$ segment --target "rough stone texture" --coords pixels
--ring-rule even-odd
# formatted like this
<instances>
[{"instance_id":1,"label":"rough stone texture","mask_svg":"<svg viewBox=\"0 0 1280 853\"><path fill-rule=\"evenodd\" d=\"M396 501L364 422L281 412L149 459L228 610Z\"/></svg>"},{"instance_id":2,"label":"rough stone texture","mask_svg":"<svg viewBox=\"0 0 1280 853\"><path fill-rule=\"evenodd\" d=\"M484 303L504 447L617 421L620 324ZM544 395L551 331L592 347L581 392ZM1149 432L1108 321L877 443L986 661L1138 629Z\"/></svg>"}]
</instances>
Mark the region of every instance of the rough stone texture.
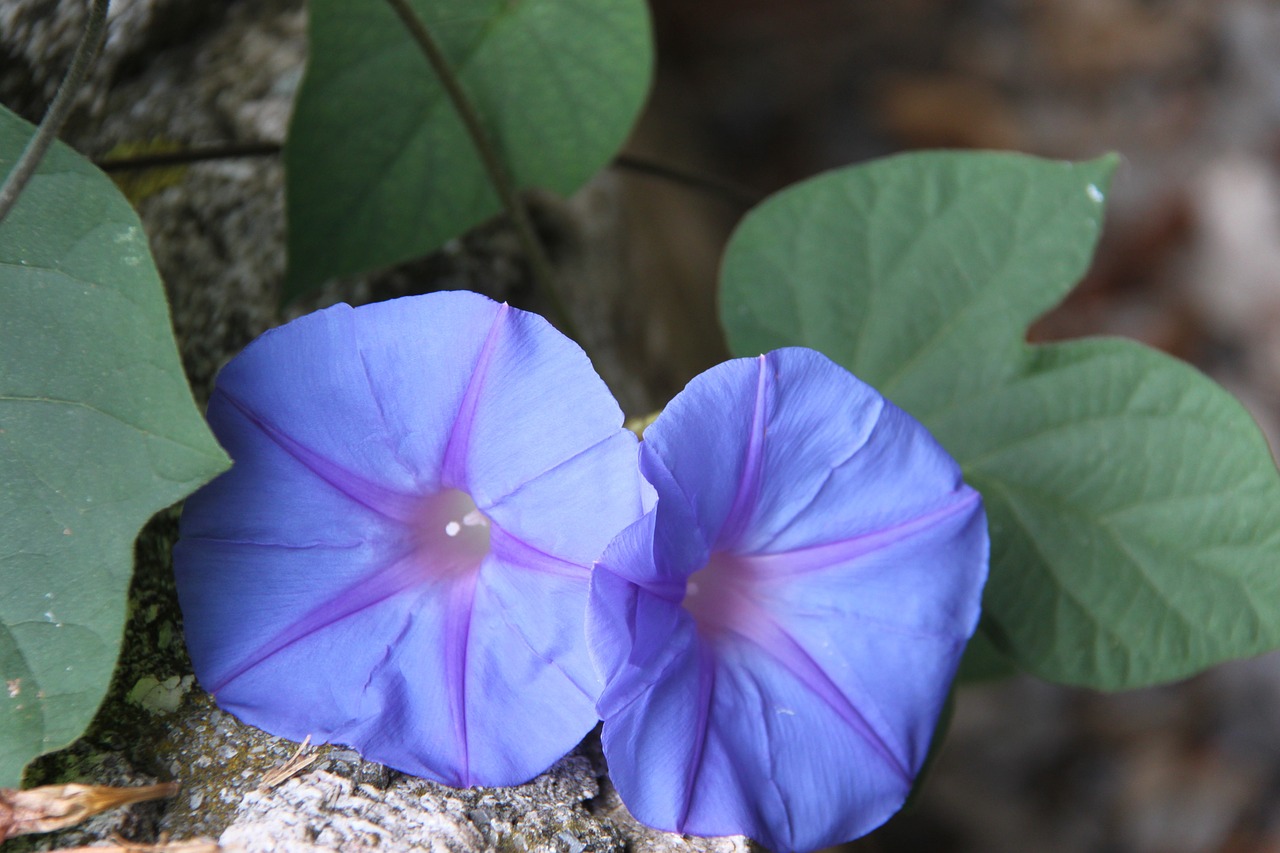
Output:
<instances>
[{"instance_id":1,"label":"rough stone texture","mask_svg":"<svg viewBox=\"0 0 1280 853\"><path fill-rule=\"evenodd\" d=\"M125 646L109 697L83 741L34 763L27 776L30 784L68 780L130 785L177 778L184 786L173 800L103 816L72 831L13 842L5 851L84 845L119 835L135 841L221 837L225 849L259 850L604 851L747 851L744 839L689 839L645 829L629 817L609 783L594 741L526 785L505 789L454 790L391 772L340 747L319 747L321 758L300 775L271 790L259 790L263 775L292 756L297 746L248 727L221 711L191 681L172 584L169 550L176 535L177 510L157 515L139 539ZM278 297L284 266L283 173L278 157L216 161L157 173L128 189L144 221L169 298L183 361L198 399L205 399L217 369L257 334L288 317L339 299L357 303L428 290L467 288L534 310L544 305L527 280L515 240L499 222L481 229L428 258L365 278L333 282L305 304L280 312ZM114 0L103 56L63 137L88 156L100 156L120 145L160 141L178 147L282 140L305 56L305 13L301 0L247 0L224 4L190 4L172 0ZM637 355L655 351L645 292L628 260L624 181L606 175L569 202L540 197L534 210L592 357L630 414L643 414L705 364L637 366ZM37 121L60 80L78 36L85 4L79 0L0 0L0 102ZM670 327L655 340L680 338ZM660 373L668 378L656 385L644 377Z\"/></svg>"},{"instance_id":2,"label":"rough stone texture","mask_svg":"<svg viewBox=\"0 0 1280 853\"><path fill-rule=\"evenodd\" d=\"M224 845L240 847L247 851L271 851L280 849L315 851L384 849L388 843L439 853L455 853L483 848L484 839L453 798L433 798L430 793L398 788L381 791L324 771L316 771L303 780L288 781L277 792L249 794L244 801L245 807L220 840Z\"/></svg>"},{"instance_id":3,"label":"rough stone texture","mask_svg":"<svg viewBox=\"0 0 1280 853\"><path fill-rule=\"evenodd\" d=\"M50 0L6 0L0 4L0 89L5 95L5 105L35 121L52 98L78 44L89 4ZM106 95L113 81L132 75L155 52L184 39L208 20L215 4L186 3L179 0L116 0L109 7L107 33L88 85L77 94L78 113L69 127L89 126L99 120L107 107Z\"/></svg>"},{"instance_id":4,"label":"rough stone texture","mask_svg":"<svg viewBox=\"0 0 1280 853\"><path fill-rule=\"evenodd\" d=\"M310 772L270 793L249 793L220 841L225 845L259 853L277 850L326 851L418 849L441 853L461 853L474 850L553 851L560 853L623 853L628 850L661 851L748 851L744 840L689 839L645 830L617 811L616 798L603 797L596 764L583 754L571 754L533 782L513 788L456 790L408 777L399 777L386 787L363 784L324 770Z\"/></svg>"}]
</instances>

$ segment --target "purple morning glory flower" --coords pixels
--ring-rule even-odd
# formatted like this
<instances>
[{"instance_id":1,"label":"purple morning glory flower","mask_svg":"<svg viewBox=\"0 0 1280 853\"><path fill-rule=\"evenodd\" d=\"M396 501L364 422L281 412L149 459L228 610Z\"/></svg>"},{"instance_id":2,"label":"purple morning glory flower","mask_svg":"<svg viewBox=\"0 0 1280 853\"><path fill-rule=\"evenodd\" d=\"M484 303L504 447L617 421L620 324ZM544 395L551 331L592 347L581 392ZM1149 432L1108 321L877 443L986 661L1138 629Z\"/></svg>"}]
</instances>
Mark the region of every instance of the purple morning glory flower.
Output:
<instances>
[{"instance_id":1,"label":"purple morning glory flower","mask_svg":"<svg viewBox=\"0 0 1280 853\"><path fill-rule=\"evenodd\" d=\"M611 779L636 818L656 828L699 835L745 834L778 850L809 850L852 839L882 824L904 801L923 762L965 643L975 628L987 571L988 541L980 496L962 482L960 468L918 423L823 355L801 348L723 363L693 380L646 431L641 450L641 470L658 491L657 506L612 542L593 574L587 636L606 683L598 704Z\"/></svg>"},{"instance_id":2,"label":"purple morning glory flower","mask_svg":"<svg viewBox=\"0 0 1280 853\"><path fill-rule=\"evenodd\" d=\"M469 293L453 291L358 307L338 305L266 333L223 369L208 409L209 422L236 465L187 501L174 561L188 645L199 680L225 710L283 737L347 743L374 761L455 786L517 784L545 770L593 728L599 683L584 645L583 625L591 565L614 535L641 515L646 488L636 468L636 438L622 428L622 413L580 349L541 318Z\"/></svg>"}]
</instances>

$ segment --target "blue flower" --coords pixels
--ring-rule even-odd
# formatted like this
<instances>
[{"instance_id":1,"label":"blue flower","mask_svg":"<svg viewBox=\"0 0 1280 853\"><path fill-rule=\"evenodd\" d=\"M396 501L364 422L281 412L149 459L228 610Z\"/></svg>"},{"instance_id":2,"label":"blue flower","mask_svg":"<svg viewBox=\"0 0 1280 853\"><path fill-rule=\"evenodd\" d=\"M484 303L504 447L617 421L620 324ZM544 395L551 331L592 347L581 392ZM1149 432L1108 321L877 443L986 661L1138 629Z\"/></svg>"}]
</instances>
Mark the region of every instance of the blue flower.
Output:
<instances>
[{"instance_id":1,"label":"blue flower","mask_svg":"<svg viewBox=\"0 0 1280 853\"><path fill-rule=\"evenodd\" d=\"M372 760L455 786L516 784L530 779L572 748L593 725L599 684L584 645L583 624L591 565L614 535L642 515L645 486L636 467L636 438L622 428L622 414L582 351L538 317L469 293L440 293L361 307L335 306L266 333L223 369L208 409L209 422L236 465L188 501L174 558L187 641L199 680L231 713L276 735L347 743Z\"/></svg>"},{"instance_id":2,"label":"blue flower","mask_svg":"<svg viewBox=\"0 0 1280 853\"><path fill-rule=\"evenodd\" d=\"M641 447L641 470L658 491L657 506L612 542L593 575L587 626L592 654L606 682L598 705L611 778L634 817L656 828L700 835L746 834L778 850L809 850L855 838L880 825L902 805L923 762L965 643L976 626L987 569L988 542L981 500L962 480L958 466L918 423L824 356L810 350L788 349L723 364L695 378L648 429Z\"/></svg>"}]
</instances>

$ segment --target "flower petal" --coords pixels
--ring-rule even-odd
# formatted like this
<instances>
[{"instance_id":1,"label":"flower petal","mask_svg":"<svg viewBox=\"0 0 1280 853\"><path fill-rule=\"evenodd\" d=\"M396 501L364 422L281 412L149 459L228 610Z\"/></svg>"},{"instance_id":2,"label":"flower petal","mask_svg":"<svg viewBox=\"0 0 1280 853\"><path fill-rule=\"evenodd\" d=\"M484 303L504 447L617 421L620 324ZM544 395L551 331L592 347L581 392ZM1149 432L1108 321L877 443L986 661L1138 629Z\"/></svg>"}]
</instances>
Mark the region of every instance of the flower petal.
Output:
<instances>
[{"instance_id":1,"label":"flower petal","mask_svg":"<svg viewBox=\"0 0 1280 853\"><path fill-rule=\"evenodd\" d=\"M749 475L748 449L753 446L751 428L761 369L754 360L738 359L720 365L694 378L666 407L656 421L646 429L641 447L643 473L658 492L658 536L663 536L665 527L677 538L660 550L660 557L698 554L704 559L716 543L743 484L744 475ZM689 565L684 571L692 572L697 566Z\"/></svg>"},{"instance_id":2,"label":"flower petal","mask_svg":"<svg viewBox=\"0 0 1280 853\"><path fill-rule=\"evenodd\" d=\"M582 637L590 565L611 537L643 512L647 488L637 471L635 439L622 428L622 415L581 351L541 319L467 293L441 293L350 309L342 305L295 321L262 337L223 370L209 408L210 424L237 464L187 502L174 565L192 656L200 681L231 712L278 735L346 742L372 760L453 785L522 783L551 765L592 727L599 685Z\"/></svg>"},{"instance_id":3,"label":"flower petal","mask_svg":"<svg viewBox=\"0 0 1280 853\"><path fill-rule=\"evenodd\" d=\"M452 769L466 762L456 736L446 678L415 678L416 672L446 672L449 596L393 582L371 592L368 581L313 607L307 599L295 601L283 584L293 579L293 590L308 591L308 575L344 568L343 555L300 551L273 553L241 545L202 543L193 548L180 543L185 552L174 556L187 567L180 594L186 620L198 677L224 708L249 723L297 741L309 735L316 741L358 744L365 757L444 782L458 783ZM220 626L223 631L245 630L256 648L230 670L216 668L224 639L205 626ZM231 588L255 590L253 594L227 595L227 583L256 574L251 585ZM258 593L264 564L282 588Z\"/></svg>"},{"instance_id":4,"label":"flower petal","mask_svg":"<svg viewBox=\"0 0 1280 853\"><path fill-rule=\"evenodd\" d=\"M466 663L466 719L470 774L465 785L511 785L530 780L572 749L597 723L594 702L600 687L582 638L589 570L566 564L563 575L515 562L520 557L509 549L495 547L495 553L486 561L477 584Z\"/></svg>"},{"instance_id":5,"label":"flower petal","mask_svg":"<svg viewBox=\"0 0 1280 853\"><path fill-rule=\"evenodd\" d=\"M615 534L642 514L648 487L637 473L637 442L633 433L614 426L605 438L526 482L493 504L482 508L499 526L528 546L582 566L581 578L587 578L586 568L599 557Z\"/></svg>"},{"instance_id":6,"label":"flower petal","mask_svg":"<svg viewBox=\"0 0 1280 853\"><path fill-rule=\"evenodd\" d=\"M592 573L589 603L586 615L586 631L591 659L605 686L596 705L601 717L609 717L659 680L681 648L680 637L692 630L692 622L680 605L684 588L683 578L664 581L653 566L653 532L656 513L652 510L616 537ZM642 586L629 577L647 573L651 581ZM624 568L629 575L622 575L614 567Z\"/></svg>"},{"instance_id":7,"label":"flower petal","mask_svg":"<svg viewBox=\"0 0 1280 853\"><path fill-rule=\"evenodd\" d=\"M706 778L700 779L709 722L712 665L698 639L693 622L680 607L600 568L592 584L593 606L597 619L593 641L604 672L612 675L598 707L606 721L601 740L610 769L610 777L633 816L652 827L674 832L683 832L695 793L704 789ZM711 789L729 794L725 807L731 812L706 834L735 834L743 830L734 812L735 785ZM638 653L640 661L628 660Z\"/></svg>"},{"instance_id":8,"label":"flower petal","mask_svg":"<svg viewBox=\"0 0 1280 853\"><path fill-rule=\"evenodd\" d=\"M796 348L718 366L692 381L646 432L641 467L660 495L651 524L636 523L609 546L592 582L587 625L592 653L606 683L598 707L604 720L603 740L612 776L625 803L640 820L662 828L699 834L747 834L779 850L807 850L852 839L883 823L902 804L920 768L965 643L976 626L989 549L980 498L961 481L959 468L920 425L821 354Z\"/></svg>"},{"instance_id":9,"label":"flower petal","mask_svg":"<svg viewBox=\"0 0 1280 853\"><path fill-rule=\"evenodd\" d=\"M602 443L614 442L623 425L623 414L583 351L539 316L513 310L506 313L485 344L483 364L457 422L445 464L455 481L446 484L467 491L485 513L523 486ZM617 485L632 495L639 490L628 481L625 469L615 471L620 481L589 484L598 494Z\"/></svg>"},{"instance_id":10,"label":"flower petal","mask_svg":"<svg viewBox=\"0 0 1280 853\"><path fill-rule=\"evenodd\" d=\"M819 701L783 662L746 642L713 647L697 636L691 619L678 617L681 609L613 576L615 582L628 585L645 611L669 610L654 620L656 625L670 626L660 638L642 630L640 642L664 644L662 676L627 701L606 709L602 741L612 780L631 813L647 825L668 831L701 835L747 835L778 851L809 850L862 834L879 825L899 807L909 791L911 779L873 742L848 725L843 707Z\"/></svg>"},{"instance_id":11,"label":"flower petal","mask_svg":"<svg viewBox=\"0 0 1280 853\"><path fill-rule=\"evenodd\" d=\"M700 784L706 803L695 801L684 831L703 834L703 822L709 829L725 810L720 801L735 796L744 803L736 808L748 819L739 830L779 852L812 850L860 836L880 825L899 808L909 792L915 774L907 775L877 744L848 723L848 709L836 702L814 702L812 690L782 660L747 644L717 647L715 688L711 714L712 726L703 772L709 778ZM717 775L724 779L714 796L707 790ZM709 774L712 762L724 765Z\"/></svg>"},{"instance_id":12,"label":"flower petal","mask_svg":"<svg viewBox=\"0 0 1280 853\"><path fill-rule=\"evenodd\" d=\"M314 459L398 495L417 495L438 489L443 452L486 337L503 307L473 293L432 294L430 299L405 299L365 306L358 310L344 304L311 314L264 334L220 372L211 411L221 396L230 399L269 434L281 436Z\"/></svg>"},{"instance_id":13,"label":"flower petal","mask_svg":"<svg viewBox=\"0 0 1280 853\"><path fill-rule=\"evenodd\" d=\"M770 421L762 489L749 526L751 533L734 549L749 552L789 550L883 531L946 508L964 488L959 466L918 422L822 355L803 350L782 350L769 355L769 364L777 373L776 417Z\"/></svg>"},{"instance_id":14,"label":"flower petal","mask_svg":"<svg viewBox=\"0 0 1280 853\"><path fill-rule=\"evenodd\" d=\"M174 568L189 650L202 684L215 693L232 675L266 654L266 649L290 627L394 565L409 549L400 524L334 486L264 433L236 407L216 398L210 405L209 420L217 436L238 464L188 499L181 522L181 537L174 550Z\"/></svg>"},{"instance_id":15,"label":"flower petal","mask_svg":"<svg viewBox=\"0 0 1280 853\"><path fill-rule=\"evenodd\" d=\"M657 458L647 460L646 477L655 468L665 469L679 482L682 495L693 496L699 529L714 537L715 549L743 552L787 550L882 529L933 509L962 483L959 468L924 429L866 385L817 351L789 347L756 359L731 361L696 377L646 433L645 450ZM686 412L696 412L713 423L690 428Z\"/></svg>"},{"instance_id":16,"label":"flower petal","mask_svg":"<svg viewBox=\"0 0 1280 853\"><path fill-rule=\"evenodd\" d=\"M769 649L783 665L789 666L816 699L855 709L871 732L867 736L883 744L897 764L913 777L922 766L963 649L976 627L988 553L985 519L977 495L934 524L843 564L793 575L776 575L753 586L764 615L746 630L757 647ZM768 555L747 560L785 562L785 555Z\"/></svg>"}]
</instances>

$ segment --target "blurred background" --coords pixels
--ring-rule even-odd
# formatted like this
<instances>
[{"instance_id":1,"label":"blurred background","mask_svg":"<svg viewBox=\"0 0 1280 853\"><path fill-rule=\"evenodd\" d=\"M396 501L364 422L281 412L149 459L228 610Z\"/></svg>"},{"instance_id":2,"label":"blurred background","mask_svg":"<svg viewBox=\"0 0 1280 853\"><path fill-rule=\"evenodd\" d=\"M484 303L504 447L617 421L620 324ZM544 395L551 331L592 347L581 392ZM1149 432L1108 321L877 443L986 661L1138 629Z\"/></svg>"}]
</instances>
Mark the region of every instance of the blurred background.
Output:
<instances>
[{"instance_id":1,"label":"blurred background","mask_svg":"<svg viewBox=\"0 0 1280 853\"><path fill-rule=\"evenodd\" d=\"M1190 361L1232 390L1254 414L1275 449L1280 402L1280 3L1264 0L905 0L895 2L725 0L652 0L661 61L652 104L628 150L725 178L757 192L769 192L823 170L903 150L934 147L1015 149L1049 157L1082 159L1117 150L1123 158L1109 197L1107 226L1092 271L1074 294L1031 331L1039 341L1105 333L1133 338ZM1105 851L1109 853L1280 852L1280 655L1225 665L1182 684L1117 695L1062 688L1029 679L962 689L946 746L915 808L867 839L840 849L855 851ZM740 211L722 198L695 198L688 190L651 186L640 192L706 223L701 232L666 221L670 286L683 291L689 316L715 311L711 286L720 243ZM690 351L691 366L719 358L719 340ZM711 246L679 248L696 234Z\"/></svg>"}]
</instances>

